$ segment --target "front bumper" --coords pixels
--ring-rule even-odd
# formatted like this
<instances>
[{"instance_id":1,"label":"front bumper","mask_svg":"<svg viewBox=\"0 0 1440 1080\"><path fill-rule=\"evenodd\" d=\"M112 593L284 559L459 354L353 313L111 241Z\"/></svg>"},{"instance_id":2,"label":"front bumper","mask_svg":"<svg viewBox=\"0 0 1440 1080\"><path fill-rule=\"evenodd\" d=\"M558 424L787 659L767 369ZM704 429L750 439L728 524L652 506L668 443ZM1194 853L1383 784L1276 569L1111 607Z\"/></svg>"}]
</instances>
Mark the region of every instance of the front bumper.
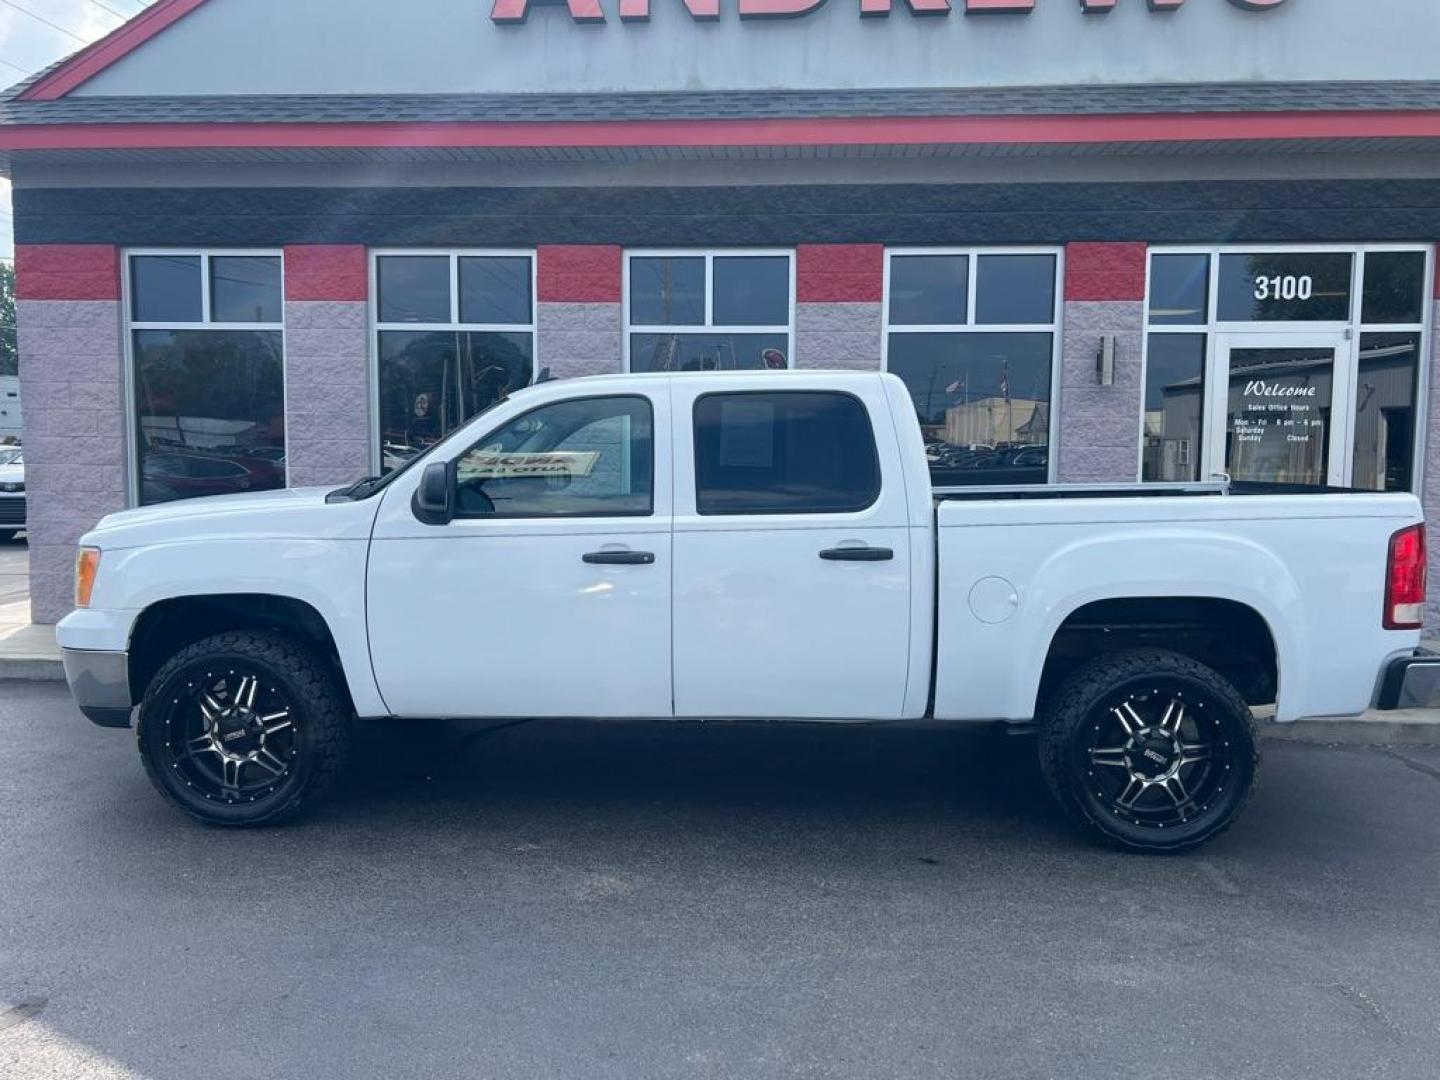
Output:
<instances>
[{"instance_id":1,"label":"front bumper","mask_svg":"<svg viewBox=\"0 0 1440 1080\"><path fill-rule=\"evenodd\" d=\"M130 726L132 700L129 682L129 661L127 652L62 648L62 660L67 682L81 712L99 726L123 728Z\"/></svg>"},{"instance_id":2,"label":"front bumper","mask_svg":"<svg viewBox=\"0 0 1440 1080\"><path fill-rule=\"evenodd\" d=\"M1375 706L1379 710L1440 708L1440 654L1418 648L1414 653L1394 658L1388 663L1382 675Z\"/></svg>"}]
</instances>

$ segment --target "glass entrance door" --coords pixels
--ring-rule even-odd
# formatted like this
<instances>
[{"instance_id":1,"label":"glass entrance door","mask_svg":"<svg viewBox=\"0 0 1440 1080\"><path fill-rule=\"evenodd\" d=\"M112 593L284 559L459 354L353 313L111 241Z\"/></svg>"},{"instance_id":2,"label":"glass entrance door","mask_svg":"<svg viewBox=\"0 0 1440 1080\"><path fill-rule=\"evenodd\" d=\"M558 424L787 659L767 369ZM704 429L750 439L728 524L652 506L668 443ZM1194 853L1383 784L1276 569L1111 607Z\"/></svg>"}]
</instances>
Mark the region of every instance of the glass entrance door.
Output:
<instances>
[{"instance_id":1,"label":"glass entrance door","mask_svg":"<svg viewBox=\"0 0 1440 1080\"><path fill-rule=\"evenodd\" d=\"M1219 377L1212 381L1209 415L1212 419L1212 471L1225 472L1232 480L1320 486L1345 484L1345 418L1351 395L1349 368L1350 342L1341 335L1221 335L1216 355Z\"/></svg>"}]
</instances>

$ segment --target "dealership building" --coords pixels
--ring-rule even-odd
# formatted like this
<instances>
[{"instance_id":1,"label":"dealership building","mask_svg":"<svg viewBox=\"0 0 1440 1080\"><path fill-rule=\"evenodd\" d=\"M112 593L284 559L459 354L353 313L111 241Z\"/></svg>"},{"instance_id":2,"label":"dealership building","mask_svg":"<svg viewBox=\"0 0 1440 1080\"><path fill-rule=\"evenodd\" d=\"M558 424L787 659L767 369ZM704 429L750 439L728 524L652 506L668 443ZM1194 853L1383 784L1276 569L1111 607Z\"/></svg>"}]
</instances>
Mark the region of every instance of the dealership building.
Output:
<instances>
[{"instance_id":1,"label":"dealership building","mask_svg":"<svg viewBox=\"0 0 1440 1080\"><path fill-rule=\"evenodd\" d=\"M33 618L51 622L68 611L74 542L104 514L130 506L287 485L334 485L394 468L511 390L537 380L626 371L837 368L893 371L910 389L936 481L950 485L1199 481L1213 477L1417 492L1440 521L1440 395L1436 395L1436 244L1440 234L1440 4L1388 0L564 0L160 0L112 35L8 92L0 104L0 166L13 179Z\"/></svg>"}]
</instances>

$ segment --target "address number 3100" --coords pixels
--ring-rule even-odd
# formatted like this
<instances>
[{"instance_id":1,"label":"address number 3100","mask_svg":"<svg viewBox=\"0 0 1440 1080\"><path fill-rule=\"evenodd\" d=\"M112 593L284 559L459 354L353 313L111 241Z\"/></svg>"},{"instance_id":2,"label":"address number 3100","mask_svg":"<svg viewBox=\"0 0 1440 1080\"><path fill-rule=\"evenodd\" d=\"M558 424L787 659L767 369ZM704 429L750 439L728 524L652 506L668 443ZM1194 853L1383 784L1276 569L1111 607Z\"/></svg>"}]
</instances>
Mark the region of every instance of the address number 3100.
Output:
<instances>
[{"instance_id":1,"label":"address number 3100","mask_svg":"<svg viewBox=\"0 0 1440 1080\"><path fill-rule=\"evenodd\" d=\"M1313 279L1310 275L1297 276L1293 275L1262 277L1255 279L1254 298L1259 301L1274 300L1309 300L1314 296Z\"/></svg>"}]
</instances>

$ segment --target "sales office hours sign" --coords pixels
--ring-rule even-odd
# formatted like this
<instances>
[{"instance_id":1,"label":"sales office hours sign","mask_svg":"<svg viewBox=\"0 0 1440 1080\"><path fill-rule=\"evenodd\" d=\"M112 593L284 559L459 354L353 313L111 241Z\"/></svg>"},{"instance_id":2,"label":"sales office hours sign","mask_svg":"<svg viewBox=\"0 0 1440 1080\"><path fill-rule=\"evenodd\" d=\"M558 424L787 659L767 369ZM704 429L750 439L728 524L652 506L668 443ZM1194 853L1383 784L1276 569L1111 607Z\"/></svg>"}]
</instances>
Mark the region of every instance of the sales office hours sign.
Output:
<instances>
[{"instance_id":1,"label":"sales office hours sign","mask_svg":"<svg viewBox=\"0 0 1440 1080\"><path fill-rule=\"evenodd\" d=\"M958 10L967 15L1025 15L1033 13L1041 0L859 0L855 7L859 17L889 17L894 9L903 9L916 16L947 16ZM605 23L608 18L600 0L492 0L491 20L499 24L524 23L532 8L558 6L563 2L573 20L582 23ZM721 0L619 0L615 13L622 23L643 23L649 20L652 3L682 5L695 21L715 21L721 19ZM827 0L737 0L736 11L741 20L792 18L810 15L826 5ZM1146 3L1151 12L1172 12L1184 7L1188 0L1073 0L1085 14L1103 15L1126 3ZM1263 13L1282 7L1288 0L1228 0L1229 4L1248 12ZM1190 0L1195 3L1216 2L1220 0ZM1064 0L1044 0L1053 4Z\"/></svg>"}]
</instances>

